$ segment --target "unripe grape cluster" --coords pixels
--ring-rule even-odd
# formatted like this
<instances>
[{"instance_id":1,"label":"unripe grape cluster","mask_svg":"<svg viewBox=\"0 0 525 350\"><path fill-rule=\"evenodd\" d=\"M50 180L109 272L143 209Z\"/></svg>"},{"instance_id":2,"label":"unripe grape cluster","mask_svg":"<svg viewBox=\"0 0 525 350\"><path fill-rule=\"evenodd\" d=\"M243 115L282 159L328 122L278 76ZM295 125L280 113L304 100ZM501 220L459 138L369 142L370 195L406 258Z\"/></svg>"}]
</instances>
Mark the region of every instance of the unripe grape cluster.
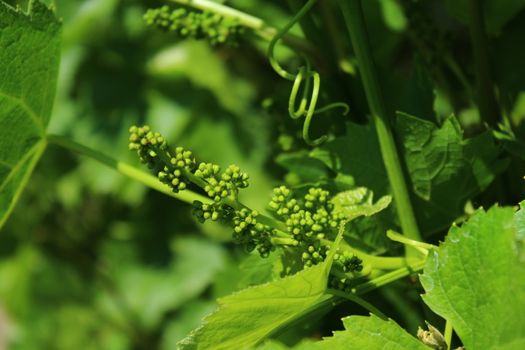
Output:
<instances>
[{"instance_id":1,"label":"unripe grape cluster","mask_svg":"<svg viewBox=\"0 0 525 350\"><path fill-rule=\"evenodd\" d=\"M335 254L333 264L345 273L350 272L361 272L363 268L362 260L353 254L348 252L344 252L340 254L339 253Z\"/></svg>"},{"instance_id":2,"label":"unripe grape cluster","mask_svg":"<svg viewBox=\"0 0 525 350\"><path fill-rule=\"evenodd\" d=\"M130 134L129 141L130 141L129 148L131 150L136 150L142 163L146 164L149 168L153 168L157 165L156 160L159 156L158 151L165 152L167 148L167 144L164 139L159 133L155 133L150 130L149 126L140 127L132 126L129 130Z\"/></svg>"},{"instance_id":3,"label":"unripe grape cluster","mask_svg":"<svg viewBox=\"0 0 525 350\"><path fill-rule=\"evenodd\" d=\"M144 14L144 19L148 25L156 27L162 30L172 32L183 38L206 39L213 45L217 45L226 44L234 46L238 43L239 36L243 34L245 28L239 23L238 19L221 16L220 14L213 13L206 11L199 12L190 10L183 8L172 9L168 6L164 6L154 9L150 9Z\"/></svg>"},{"instance_id":4,"label":"unripe grape cluster","mask_svg":"<svg viewBox=\"0 0 525 350\"><path fill-rule=\"evenodd\" d=\"M256 211L245 208L235 212L233 220L233 237L236 242L243 245L249 252L256 249L262 257L267 257L275 247L271 241L274 231L272 228L257 221L259 213Z\"/></svg>"},{"instance_id":5,"label":"unripe grape cluster","mask_svg":"<svg viewBox=\"0 0 525 350\"><path fill-rule=\"evenodd\" d=\"M168 185L176 193L186 189L190 186L201 189L209 198L209 202L194 201L192 211L197 220L202 223L208 220L229 224L233 229L233 240L250 251L257 250L262 257L266 257L278 246L284 246L296 256L306 267L316 265L325 260L333 242L346 219L343 214L335 211L329 192L321 188L312 187L300 195L285 186L275 188L269 206L280 222L271 224L273 219L261 216L258 212L245 207L237 201L238 191L248 186L249 176L236 165L231 165L223 171L219 165L211 163L197 163L191 151L178 146L173 152L168 146L164 138L159 133L153 132L148 126L138 127L134 126L130 128L129 148L137 153L141 161L146 164L156 174L160 181ZM335 253L333 267L346 276L362 270L362 261L348 252L339 251ZM345 283L346 277L336 280L337 284Z\"/></svg>"},{"instance_id":6,"label":"unripe grape cluster","mask_svg":"<svg viewBox=\"0 0 525 350\"><path fill-rule=\"evenodd\" d=\"M333 211L333 204L329 202L330 197L330 193L322 188L311 188L300 198L295 198L294 193L288 188L283 186L274 189L272 199L269 204L270 209L285 223L289 234L299 243L298 248L301 252L301 258L305 266L310 266L315 265L323 261L327 257L328 248L325 242L329 239L333 240L337 234L337 230L345 218L342 214L338 214Z\"/></svg>"},{"instance_id":7,"label":"unripe grape cluster","mask_svg":"<svg viewBox=\"0 0 525 350\"><path fill-rule=\"evenodd\" d=\"M354 273L360 273L363 269L363 261L353 254L346 252L335 254L332 268L337 270L341 273L330 275L328 283L331 288L338 289L347 293L351 293L355 282Z\"/></svg>"},{"instance_id":8,"label":"unripe grape cluster","mask_svg":"<svg viewBox=\"0 0 525 350\"><path fill-rule=\"evenodd\" d=\"M136 151L141 161L154 171L159 180L171 187L175 193L186 189L193 180L200 180L204 190L210 199L218 202L227 197L237 196L238 190L247 187L249 176L236 165L230 165L223 173L219 165L211 163L197 163L191 151L178 146L173 152L168 146L165 140L159 133L151 131L149 126L138 127L133 125L130 129L129 146L130 150ZM205 210L211 211L211 208Z\"/></svg>"},{"instance_id":9,"label":"unripe grape cluster","mask_svg":"<svg viewBox=\"0 0 525 350\"><path fill-rule=\"evenodd\" d=\"M200 163L197 168L194 175L206 181L207 185L203 188L208 196L216 202L217 202L229 196L236 196L239 189L245 188L249 185L248 181L249 177L247 173L241 171L239 167L235 165L230 165L225 171L221 173L221 169L218 165L210 163Z\"/></svg>"},{"instance_id":10,"label":"unripe grape cluster","mask_svg":"<svg viewBox=\"0 0 525 350\"><path fill-rule=\"evenodd\" d=\"M174 152L170 151L164 138L157 132L152 132L149 126L138 127L134 126L129 129L130 134L129 141L130 141L129 148L136 151L141 161L154 171L161 182L167 184L176 193L186 189L189 184L189 181L186 175L194 171L196 167L196 163L191 151L186 150L181 147L177 147Z\"/></svg>"},{"instance_id":11,"label":"unripe grape cluster","mask_svg":"<svg viewBox=\"0 0 525 350\"><path fill-rule=\"evenodd\" d=\"M192 213L199 222L203 223L207 220L218 221L229 224L233 227L233 237L236 242L243 245L249 252L255 249L264 257L268 256L271 251L275 249L271 241L274 229L257 221L259 213L246 208L236 210L224 201L225 199L236 200L239 190L248 187L249 176L236 165L231 165L222 171L219 165L211 163L197 163L191 152L179 146L172 152L162 136L158 133L151 131L149 126L138 127L134 126L130 128L130 150L136 151L141 161L155 172L160 181L170 186L175 193L184 190L192 183L200 187L212 201L211 203L204 203L200 201L193 201Z\"/></svg>"},{"instance_id":12,"label":"unripe grape cluster","mask_svg":"<svg viewBox=\"0 0 525 350\"><path fill-rule=\"evenodd\" d=\"M194 201L193 203L192 214L200 223L204 223L206 220L219 221L223 223L229 223L232 219L235 213L235 210L227 204L219 203L215 203L207 204L200 201Z\"/></svg>"}]
</instances>

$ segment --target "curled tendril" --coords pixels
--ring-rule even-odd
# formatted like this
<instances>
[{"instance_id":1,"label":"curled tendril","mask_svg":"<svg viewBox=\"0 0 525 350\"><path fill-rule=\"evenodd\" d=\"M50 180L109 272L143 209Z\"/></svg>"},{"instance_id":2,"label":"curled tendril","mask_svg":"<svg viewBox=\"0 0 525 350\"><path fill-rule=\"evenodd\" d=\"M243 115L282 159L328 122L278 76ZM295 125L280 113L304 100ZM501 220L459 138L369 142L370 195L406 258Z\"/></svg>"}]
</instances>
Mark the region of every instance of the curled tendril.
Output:
<instances>
[{"instance_id":1,"label":"curled tendril","mask_svg":"<svg viewBox=\"0 0 525 350\"><path fill-rule=\"evenodd\" d=\"M292 20L277 32L270 42L267 54L271 65L275 72L283 78L294 82L293 84L289 99L288 110L289 114L292 119L298 119L304 116L305 118L303 125L302 135L305 142L313 147L326 141L328 137L325 135L315 139L310 139L309 130L313 115L325 112L335 108L343 108L343 115L347 114L349 110L348 104L341 102L332 103L323 107L316 109L320 90L320 77L319 73L312 69L309 60L305 57L306 64L300 67L297 74L293 74L282 67L276 59L274 53L275 47L278 41L310 10L317 0L309 0L292 19ZM297 107L297 100L302 87L301 99Z\"/></svg>"}]
</instances>

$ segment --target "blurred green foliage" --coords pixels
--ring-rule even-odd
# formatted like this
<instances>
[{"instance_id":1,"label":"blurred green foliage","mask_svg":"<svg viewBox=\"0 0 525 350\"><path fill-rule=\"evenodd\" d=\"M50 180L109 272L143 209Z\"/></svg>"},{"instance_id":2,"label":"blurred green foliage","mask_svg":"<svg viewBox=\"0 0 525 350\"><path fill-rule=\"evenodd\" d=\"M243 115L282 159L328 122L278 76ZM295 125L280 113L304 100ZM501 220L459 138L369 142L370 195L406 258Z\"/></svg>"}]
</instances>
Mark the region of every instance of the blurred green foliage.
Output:
<instances>
[{"instance_id":1,"label":"blurred green foliage","mask_svg":"<svg viewBox=\"0 0 525 350\"><path fill-rule=\"evenodd\" d=\"M279 257L273 254L267 261L247 254L231 243L231 231L217 224L198 225L190 215L191 207L150 190L89 159L81 158L50 145L38 164L17 207L0 234L0 350L4 344L12 349L172 349L216 307L215 299L244 287L266 282L279 276ZM390 192L372 126L364 125L367 105L351 62L338 62L337 49L326 50L322 72L327 94L336 96L347 89L351 108L351 122L336 113L314 120L313 135L333 132L334 138L314 151L306 148L300 136L301 123L289 120L285 112L289 86L273 74L264 55L265 43L242 40L239 49L228 47L213 48L201 41L182 41L146 26L142 17L147 8L163 5L163 1L129 0L48 0L63 21L63 43L58 87L49 132L64 135L119 159L139 165L126 146L129 125L146 123L162 131L171 143L191 148L198 157L225 166L234 162L251 175L251 186L244 191L243 202L252 207L264 209L273 186L284 181L290 186L320 184L341 191L358 186L370 187L378 198ZM472 94L473 73L471 52L464 48L468 38L463 24L464 6L450 1L373 0L365 2L374 52L381 70L389 106L430 121L437 135L452 112L456 114L466 137L478 133L479 121ZM516 1L504 11L495 11L489 21L491 45L498 54L492 58L502 106L516 136L525 136L525 82L523 37L525 20L522 2ZM429 216L423 204L419 210L423 229L431 241L440 239L446 227L461 215L467 198L477 206L490 203L514 204L525 196L521 180L524 165L519 162L520 143L512 143L519 151L507 154L509 170L504 173L500 153L492 149L484 150L501 167L455 203L452 214ZM404 284L388 287L384 295L374 294L390 316L413 332L416 320L437 318L417 303L417 291L406 292ZM359 219L346 234L368 252L382 253L396 248L383 235L386 228L396 224L393 213L388 210L376 220ZM274 26L281 26L289 19L291 1L234 0L226 3L265 19ZM304 326L315 339L333 328L342 328L336 312ZM326 45L351 53L341 19L336 17L332 43ZM279 337L282 342L293 343L305 334L304 328L293 328ZM455 192L455 183L446 183L443 199ZM27 1L9 1L12 5L27 6ZM364 313L360 307L348 306L355 313ZM408 301L398 301L408 293ZM290 56L285 49L279 55ZM293 33L303 35L297 27Z\"/></svg>"}]
</instances>

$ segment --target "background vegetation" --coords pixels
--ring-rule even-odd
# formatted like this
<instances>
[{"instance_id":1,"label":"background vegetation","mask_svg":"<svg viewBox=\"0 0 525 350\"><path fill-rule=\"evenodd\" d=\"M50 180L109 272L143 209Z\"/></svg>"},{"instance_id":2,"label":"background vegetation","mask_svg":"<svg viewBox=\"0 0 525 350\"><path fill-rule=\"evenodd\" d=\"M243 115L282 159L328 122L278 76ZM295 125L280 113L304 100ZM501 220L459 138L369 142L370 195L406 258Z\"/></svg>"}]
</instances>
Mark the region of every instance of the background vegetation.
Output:
<instances>
[{"instance_id":1,"label":"background vegetation","mask_svg":"<svg viewBox=\"0 0 525 350\"><path fill-rule=\"evenodd\" d=\"M63 40L58 89L49 132L63 135L138 167L136 157L127 149L128 127L134 124L149 124L163 133L172 145L185 145L202 159L223 165L237 164L251 176L251 186L242 193L244 202L254 208L266 208L273 185L335 184L345 189L356 185L372 188L378 197L389 192L373 128L366 124L367 105L352 60L342 59L351 50L341 17L330 18L333 27L313 34L313 43L320 46L324 94L350 103L350 116L335 112L317 117L312 128L312 135L332 134L337 138L312 151L301 139L301 122L291 121L286 112L290 84L276 76L265 57L266 42L243 37L237 46L212 47L204 41L183 40L146 26L143 17L146 9L163 5L160 1L120 0L51 0L63 22ZM149 189L89 159L50 145L38 164L16 208L0 233L0 348L19 349L172 349L216 307L215 298L271 278L273 258L262 260L232 243L230 230L215 223L201 225L191 216L191 206ZM463 8L451 1L374 0L364 2L374 51L389 107L444 126L452 112L457 116L466 137L482 135L483 125L476 104L476 73L468 28L462 21ZM456 181L436 187L431 209L414 194L420 228L427 241L437 244L454 220L461 220L479 206L514 205L525 197L522 135L525 115L525 49L520 40L525 32L524 6L494 6L487 21L493 71L499 106L505 115L496 134L502 141L487 150L475 143L469 152L481 155L490 175L457 191ZM444 322L419 301L422 289L405 280L366 296L385 313L412 333L426 320L440 326ZM342 306L287 331L278 338L289 345L306 336L316 339L342 328L341 316L368 312L348 302ZM281 28L289 19L297 1L230 0L227 4L262 18ZM373 253L402 250L378 232L396 222L388 212L377 222L360 229L362 248ZM278 50L279 58L296 62L292 51ZM337 167L326 158L333 151L344 161ZM428 188L416 182L415 189L424 196ZM331 13L335 17L331 2L323 1ZM26 6L24 1L10 1L12 5ZM291 31L302 37L299 26ZM468 177L470 167L458 176Z\"/></svg>"}]
</instances>

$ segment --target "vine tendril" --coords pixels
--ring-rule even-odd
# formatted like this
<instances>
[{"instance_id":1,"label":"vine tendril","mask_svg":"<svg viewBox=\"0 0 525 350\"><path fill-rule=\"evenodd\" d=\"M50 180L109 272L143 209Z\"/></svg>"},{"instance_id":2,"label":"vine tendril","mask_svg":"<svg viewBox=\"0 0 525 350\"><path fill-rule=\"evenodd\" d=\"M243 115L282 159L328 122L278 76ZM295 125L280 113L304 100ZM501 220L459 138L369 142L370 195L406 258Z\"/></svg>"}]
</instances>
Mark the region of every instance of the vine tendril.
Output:
<instances>
[{"instance_id":1,"label":"vine tendril","mask_svg":"<svg viewBox=\"0 0 525 350\"><path fill-rule=\"evenodd\" d=\"M296 75L289 72L281 66L275 57L274 53L277 42L310 10L317 0L308 0L304 6L299 11L286 25L277 32L270 42L267 54L270 64L276 73L286 80L294 81L289 99L288 108L289 115L293 119L298 119L304 116L305 118L303 125L302 135L305 142L312 146L316 146L326 141L328 137L324 135L316 139L311 138L309 132L311 122L314 114L322 113L335 108L343 108L343 115L347 114L349 110L349 106L343 102L337 102L329 104L320 108L316 109L320 91L320 77L319 73L312 69L308 59L304 57L306 64L300 67ZM297 107L297 99L302 86L302 90L301 99Z\"/></svg>"}]
</instances>

